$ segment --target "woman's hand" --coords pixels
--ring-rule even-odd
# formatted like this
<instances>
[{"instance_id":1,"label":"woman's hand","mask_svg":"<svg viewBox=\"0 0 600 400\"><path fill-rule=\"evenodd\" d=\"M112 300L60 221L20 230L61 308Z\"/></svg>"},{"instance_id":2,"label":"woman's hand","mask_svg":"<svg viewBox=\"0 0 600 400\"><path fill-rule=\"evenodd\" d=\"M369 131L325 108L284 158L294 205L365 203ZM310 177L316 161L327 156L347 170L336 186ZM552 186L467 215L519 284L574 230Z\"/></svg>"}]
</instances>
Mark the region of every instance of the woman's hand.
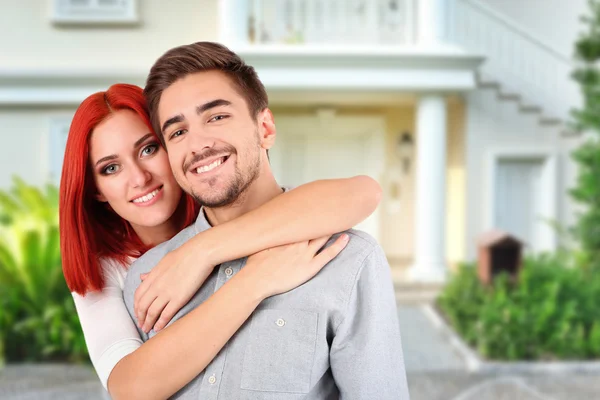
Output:
<instances>
[{"instance_id":1,"label":"woman's hand","mask_svg":"<svg viewBox=\"0 0 600 400\"><path fill-rule=\"evenodd\" d=\"M333 259L344 249L348 242L348 234L342 234L333 244L317 253L329 239L330 235L309 241L300 242L264 250L249 257L245 266L238 274L238 278L250 279L253 286L260 291L260 298L266 298L278 294L284 293L297 287L311 279L328 263Z\"/></svg>"},{"instance_id":2,"label":"woman's hand","mask_svg":"<svg viewBox=\"0 0 600 400\"><path fill-rule=\"evenodd\" d=\"M151 272L142 277L142 283L135 292L134 301L134 309L140 328L147 333L152 329L158 331L164 328L178 311L189 301L212 271L213 266L208 266L199 258L179 248L167 254ZM250 277L253 288L259 291L259 297L264 298L289 291L304 283L313 277L347 245L348 235L343 233L333 244L317 254L331 236L326 236L318 239L281 246L264 250L249 257L245 266L240 273L245 276Z\"/></svg>"},{"instance_id":3,"label":"woman's hand","mask_svg":"<svg viewBox=\"0 0 600 400\"><path fill-rule=\"evenodd\" d=\"M134 297L134 310L140 328L147 333L152 329L158 331L164 328L173 317L191 298L210 274L214 267L213 265L207 265L206 261L192 253L183 251L183 247L168 253L150 273L142 275L142 282L136 291Z\"/></svg>"}]
</instances>

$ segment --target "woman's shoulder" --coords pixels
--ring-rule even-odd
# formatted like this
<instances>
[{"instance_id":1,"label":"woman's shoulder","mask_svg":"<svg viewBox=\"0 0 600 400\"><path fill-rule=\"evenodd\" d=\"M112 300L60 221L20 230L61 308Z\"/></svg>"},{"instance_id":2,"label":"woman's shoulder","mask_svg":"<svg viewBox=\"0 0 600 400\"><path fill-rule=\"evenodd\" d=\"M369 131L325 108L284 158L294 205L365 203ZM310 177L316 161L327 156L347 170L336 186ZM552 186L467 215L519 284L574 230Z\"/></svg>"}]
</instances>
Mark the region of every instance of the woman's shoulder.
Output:
<instances>
[{"instance_id":1,"label":"woman's shoulder","mask_svg":"<svg viewBox=\"0 0 600 400\"><path fill-rule=\"evenodd\" d=\"M125 278L128 270L131 265L137 258L129 257L126 262L122 262L113 258L105 257L101 257L99 261L103 274L105 282L105 286L118 286L121 290L123 287Z\"/></svg>"}]
</instances>

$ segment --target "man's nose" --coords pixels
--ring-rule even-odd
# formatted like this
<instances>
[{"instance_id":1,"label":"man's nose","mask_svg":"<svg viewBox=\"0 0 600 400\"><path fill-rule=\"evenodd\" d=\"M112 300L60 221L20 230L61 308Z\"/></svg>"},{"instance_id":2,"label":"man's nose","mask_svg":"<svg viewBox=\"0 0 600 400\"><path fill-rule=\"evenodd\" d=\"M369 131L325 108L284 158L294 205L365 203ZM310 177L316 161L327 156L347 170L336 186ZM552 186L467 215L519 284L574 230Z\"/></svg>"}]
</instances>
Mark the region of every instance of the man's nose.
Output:
<instances>
[{"instance_id":1,"label":"man's nose","mask_svg":"<svg viewBox=\"0 0 600 400\"><path fill-rule=\"evenodd\" d=\"M152 175L149 171L138 164L134 164L131 168L130 173L130 179L132 187L140 188L145 186L151 181Z\"/></svg>"},{"instance_id":2,"label":"man's nose","mask_svg":"<svg viewBox=\"0 0 600 400\"><path fill-rule=\"evenodd\" d=\"M215 139L199 128L191 129L189 133L189 142L188 140L189 149L192 154L200 154L204 152L208 149L214 147L215 143Z\"/></svg>"}]
</instances>

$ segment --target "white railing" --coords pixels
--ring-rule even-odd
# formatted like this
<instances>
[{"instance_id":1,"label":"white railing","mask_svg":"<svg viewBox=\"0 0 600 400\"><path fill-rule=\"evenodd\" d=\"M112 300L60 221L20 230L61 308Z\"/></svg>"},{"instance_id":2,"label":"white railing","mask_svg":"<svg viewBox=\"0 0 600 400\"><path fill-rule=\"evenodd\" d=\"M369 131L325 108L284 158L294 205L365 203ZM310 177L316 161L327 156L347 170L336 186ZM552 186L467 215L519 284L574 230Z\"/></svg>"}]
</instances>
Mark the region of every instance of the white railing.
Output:
<instances>
[{"instance_id":1,"label":"white railing","mask_svg":"<svg viewBox=\"0 0 600 400\"><path fill-rule=\"evenodd\" d=\"M244 11L244 17L238 19L236 30L239 38L240 33L244 38L243 42L251 45L286 44L346 44L350 45L371 44L401 45L412 44L414 40L414 0L234 0Z\"/></svg>"},{"instance_id":2,"label":"white railing","mask_svg":"<svg viewBox=\"0 0 600 400\"><path fill-rule=\"evenodd\" d=\"M540 106L545 117L567 120L570 110L579 104L580 96L576 85L569 77L575 67L571 60L525 30L495 11L475 0L456 0L455 19L453 26L453 40L469 51L487 56L481 71L483 79L496 81L507 92L520 95L526 105Z\"/></svg>"}]
</instances>

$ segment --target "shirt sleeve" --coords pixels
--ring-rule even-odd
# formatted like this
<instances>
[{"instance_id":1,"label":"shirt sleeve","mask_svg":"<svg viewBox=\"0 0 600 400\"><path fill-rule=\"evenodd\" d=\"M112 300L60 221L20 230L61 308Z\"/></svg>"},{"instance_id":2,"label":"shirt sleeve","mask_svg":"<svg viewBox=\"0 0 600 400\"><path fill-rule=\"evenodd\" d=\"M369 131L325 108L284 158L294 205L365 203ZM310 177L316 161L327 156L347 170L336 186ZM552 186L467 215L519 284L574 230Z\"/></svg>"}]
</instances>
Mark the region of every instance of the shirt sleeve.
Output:
<instances>
[{"instance_id":1,"label":"shirt sleeve","mask_svg":"<svg viewBox=\"0 0 600 400\"><path fill-rule=\"evenodd\" d=\"M122 294L122 285L123 277L118 264L107 261L102 261L103 269L105 276L105 287L99 292L89 292L84 296L72 292L77 311L83 331L90 358L103 386L107 390L107 382L110 374L117 363L123 358L141 346L142 342L135 326L127 311Z\"/></svg>"},{"instance_id":2,"label":"shirt sleeve","mask_svg":"<svg viewBox=\"0 0 600 400\"><path fill-rule=\"evenodd\" d=\"M355 399L408 400L409 397L395 296L389 265L381 247L377 245L365 259L357 275L344 318L336 330L330 352L330 360L333 376L340 391L341 399Z\"/></svg>"}]
</instances>

